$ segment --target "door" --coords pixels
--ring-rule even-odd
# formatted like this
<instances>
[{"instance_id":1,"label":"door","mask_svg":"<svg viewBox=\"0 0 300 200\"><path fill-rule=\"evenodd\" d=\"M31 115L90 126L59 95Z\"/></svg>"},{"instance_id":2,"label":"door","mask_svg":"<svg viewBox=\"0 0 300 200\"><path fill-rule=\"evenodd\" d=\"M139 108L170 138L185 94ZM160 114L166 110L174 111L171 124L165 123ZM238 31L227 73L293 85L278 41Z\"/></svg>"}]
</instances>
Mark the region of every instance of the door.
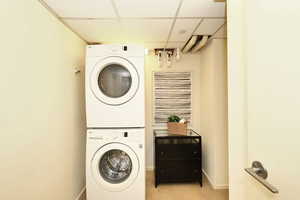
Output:
<instances>
[{"instance_id":1,"label":"door","mask_svg":"<svg viewBox=\"0 0 300 200\"><path fill-rule=\"evenodd\" d=\"M139 85L139 76L137 71L133 64L127 60L123 58L119 57L107 57L96 64L90 76L90 87L93 93L97 99L103 103L110 105L120 105L125 103L131 100L135 95L138 89Z\"/></svg>"},{"instance_id":2,"label":"door","mask_svg":"<svg viewBox=\"0 0 300 200\"><path fill-rule=\"evenodd\" d=\"M300 91L300 63L299 50L300 42L299 13L300 5L299 1L292 1L250 0L240 1L228 0L228 68L229 120L229 141L230 147L229 151L230 163L230 200L252 200L256 199L263 200L294 200L299 199L300 157ZM279 194L274 194L257 181L243 171L243 168L250 167L252 162L256 160L260 161L268 171L267 181L279 190Z\"/></svg>"},{"instance_id":3,"label":"door","mask_svg":"<svg viewBox=\"0 0 300 200\"><path fill-rule=\"evenodd\" d=\"M137 156L131 148L126 145L119 143L109 143L98 150L95 154L91 162L92 170L93 177L95 182L102 188L108 191L118 192L122 191L131 186L134 182L139 172L139 162Z\"/></svg>"}]
</instances>

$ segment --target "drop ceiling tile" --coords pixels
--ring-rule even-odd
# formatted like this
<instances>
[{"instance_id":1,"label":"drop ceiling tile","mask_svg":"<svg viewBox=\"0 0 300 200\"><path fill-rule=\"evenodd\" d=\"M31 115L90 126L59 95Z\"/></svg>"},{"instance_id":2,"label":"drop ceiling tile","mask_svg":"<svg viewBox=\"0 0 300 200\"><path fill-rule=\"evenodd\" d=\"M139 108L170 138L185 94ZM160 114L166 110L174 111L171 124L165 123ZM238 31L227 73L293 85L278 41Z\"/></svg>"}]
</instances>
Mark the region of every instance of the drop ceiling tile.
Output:
<instances>
[{"instance_id":1,"label":"drop ceiling tile","mask_svg":"<svg viewBox=\"0 0 300 200\"><path fill-rule=\"evenodd\" d=\"M125 20L121 20L123 37L125 41L146 42L166 42L169 33L173 20L169 19L145 19L141 20L133 19L129 19Z\"/></svg>"},{"instance_id":2,"label":"drop ceiling tile","mask_svg":"<svg viewBox=\"0 0 300 200\"><path fill-rule=\"evenodd\" d=\"M111 2L110 0L56 0L44 0L46 4L56 12L60 17L81 18L116 18L116 15Z\"/></svg>"},{"instance_id":3,"label":"drop ceiling tile","mask_svg":"<svg viewBox=\"0 0 300 200\"><path fill-rule=\"evenodd\" d=\"M121 27L120 23L116 20L64 20L71 28L89 42L122 42L122 37L123 35L121 31Z\"/></svg>"},{"instance_id":4,"label":"drop ceiling tile","mask_svg":"<svg viewBox=\"0 0 300 200\"><path fill-rule=\"evenodd\" d=\"M65 19L64 21L76 32L78 33L89 42L99 42L106 43L117 42L126 43L130 42L137 43L166 42L167 38L172 22L173 21L168 19L160 20L156 20L152 19L146 20L122 20L120 23L116 20L79 20Z\"/></svg>"},{"instance_id":5,"label":"drop ceiling tile","mask_svg":"<svg viewBox=\"0 0 300 200\"><path fill-rule=\"evenodd\" d=\"M225 3L223 2L216 2L213 0L184 0L183 3L179 13L179 17L224 17L225 15Z\"/></svg>"},{"instance_id":6,"label":"drop ceiling tile","mask_svg":"<svg viewBox=\"0 0 300 200\"><path fill-rule=\"evenodd\" d=\"M219 28L225 23L225 19L221 18L217 18L219 19L204 19L198 28L195 33L197 35L211 35L215 33L218 29Z\"/></svg>"},{"instance_id":7,"label":"drop ceiling tile","mask_svg":"<svg viewBox=\"0 0 300 200\"><path fill-rule=\"evenodd\" d=\"M180 0L114 0L118 11L121 18L122 17L174 17L176 13L176 11L179 5Z\"/></svg>"},{"instance_id":8,"label":"drop ceiling tile","mask_svg":"<svg viewBox=\"0 0 300 200\"><path fill-rule=\"evenodd\" d=\"M194 30L201 20L202 19L177 19L174 27L170 38L169 41L179 41L186 42L190 37Z\"/></svg>"}]
</instances>

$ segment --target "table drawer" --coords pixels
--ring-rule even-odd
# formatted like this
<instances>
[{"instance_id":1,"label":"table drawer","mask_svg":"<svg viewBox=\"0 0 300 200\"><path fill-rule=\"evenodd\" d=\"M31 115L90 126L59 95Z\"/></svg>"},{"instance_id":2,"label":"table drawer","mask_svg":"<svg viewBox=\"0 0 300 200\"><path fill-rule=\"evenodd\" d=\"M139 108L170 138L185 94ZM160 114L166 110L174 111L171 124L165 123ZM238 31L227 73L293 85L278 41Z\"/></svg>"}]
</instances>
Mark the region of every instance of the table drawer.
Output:
<instances>
[{"instance_id":1,"label":"table drawer","mask_svg":"<svg viewBox=\"0 0 300 200\"><path fill-rule=\"evenodd\" d=\"M158 172L161 180L175 181L176 180L199 180L199 178L201 174L200 161L198 160L190 160L192 161L181 163L183 162L173 161L161 161L159 167Z\"/></svg>"},{"instance_id":2,"label":"table drawer","mask_svg":"<svg viewBox=\"0 0 300 200\"><path fill-rule=\"evenodd\" d=\"M170 144L157 144L156 149L156 155L159 160L163 160L182 159L192 159L201 158L201 150L199 145L197 144L180 144L176 145Z\"/></svg>"}]
</instances>

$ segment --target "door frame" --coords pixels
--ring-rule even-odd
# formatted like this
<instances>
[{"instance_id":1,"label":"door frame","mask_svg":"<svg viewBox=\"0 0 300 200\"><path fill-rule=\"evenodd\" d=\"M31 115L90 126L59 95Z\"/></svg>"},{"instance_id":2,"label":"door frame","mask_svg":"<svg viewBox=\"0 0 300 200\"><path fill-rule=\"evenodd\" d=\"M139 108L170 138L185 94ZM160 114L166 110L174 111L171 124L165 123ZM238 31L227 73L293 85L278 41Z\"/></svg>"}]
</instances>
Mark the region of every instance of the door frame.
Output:
<instances>
[{"instance_id":1,"label":"door frame","mask_svg":"<svg viewBox=\"0 0 300 200\"><path fill-rule=\"evenodd\" d=\"M229 163L229 200L239 200L245 198L245 190L244 186L246 175L244 171L248 164L247 129L247 92L246 63L244 43L244 14L245 16L244 2L242 1L227 0L227 42L228 53L227 57L228 59L227 63L228 87L228 139L229 147L228 145Z\"/></svg>"}]
</instances>

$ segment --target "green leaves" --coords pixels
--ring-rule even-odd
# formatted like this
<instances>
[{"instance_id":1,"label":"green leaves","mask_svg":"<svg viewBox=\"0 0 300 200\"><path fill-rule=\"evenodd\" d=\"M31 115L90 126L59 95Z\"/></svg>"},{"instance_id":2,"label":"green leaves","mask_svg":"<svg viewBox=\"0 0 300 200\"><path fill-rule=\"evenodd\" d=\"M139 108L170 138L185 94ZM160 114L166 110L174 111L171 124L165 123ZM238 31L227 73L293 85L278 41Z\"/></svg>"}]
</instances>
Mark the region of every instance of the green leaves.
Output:
<instances>
[{"instance_id":1,"label":"green leaves","mask_svg":"<svg viewBox=\"0 0 300 200\"><path fill-rule=\"evenodd\" d=\"M180 118L179 117L175 115L170 115L172 116L168 117L168 122L179 122L180 120Z\"/></svg>"}]
</instances>

